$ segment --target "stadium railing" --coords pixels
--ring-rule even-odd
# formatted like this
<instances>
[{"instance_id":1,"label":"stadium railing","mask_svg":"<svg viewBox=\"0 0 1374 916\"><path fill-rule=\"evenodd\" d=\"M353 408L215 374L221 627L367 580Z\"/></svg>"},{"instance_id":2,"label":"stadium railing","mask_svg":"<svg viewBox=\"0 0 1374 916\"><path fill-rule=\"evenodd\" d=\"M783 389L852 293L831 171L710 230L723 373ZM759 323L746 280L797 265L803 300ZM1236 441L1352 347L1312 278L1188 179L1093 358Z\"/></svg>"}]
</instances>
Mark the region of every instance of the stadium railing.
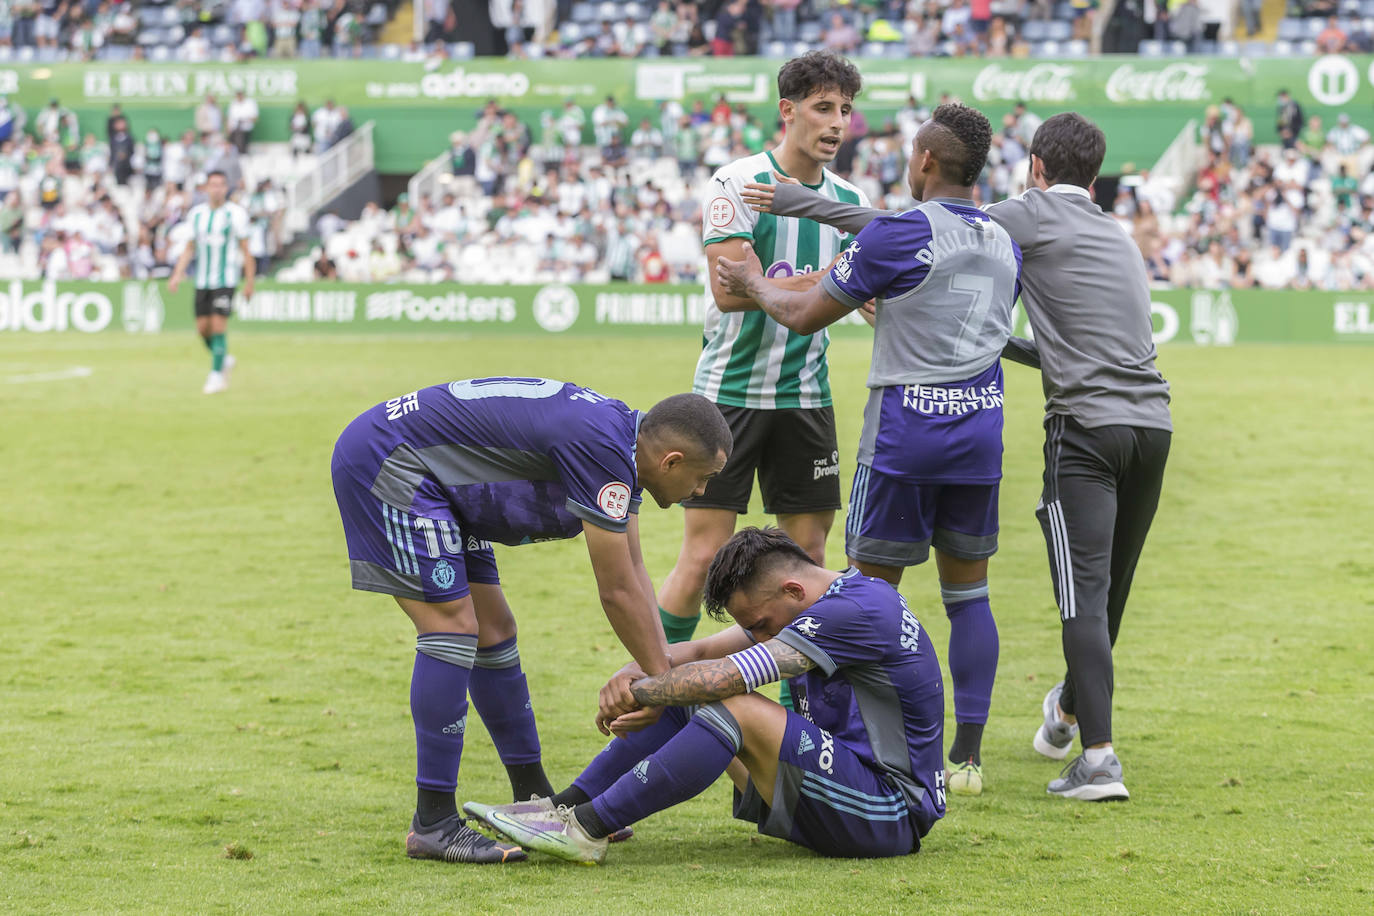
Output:
<instances>
[{"instance_id":1,"label":"stadium railing","mask_svg":"<svg viewBox=\"0 0 1374 916\"><path fill-rule=\"evenodd\" d=\"M425 164L408 182L407 191L412 205L417 205L420 200L432 200L439 188L444 182L444 176L449 175L450 161L450 154L446 151Z\"/></svg>"},{"instance_id":2,"label":"stadium railing","mask_svg":"<svg viewBox=\"0 0 1374 916\"><path fill-rule=\"evenodd\" d=\"M375 167L375 151L373 137L375 122L368 121L343 140L320 155L317 169L298 178L286 186L287 206L285 228L293 235L307 228L315 211Z\"/></svg>"}]
</instances>

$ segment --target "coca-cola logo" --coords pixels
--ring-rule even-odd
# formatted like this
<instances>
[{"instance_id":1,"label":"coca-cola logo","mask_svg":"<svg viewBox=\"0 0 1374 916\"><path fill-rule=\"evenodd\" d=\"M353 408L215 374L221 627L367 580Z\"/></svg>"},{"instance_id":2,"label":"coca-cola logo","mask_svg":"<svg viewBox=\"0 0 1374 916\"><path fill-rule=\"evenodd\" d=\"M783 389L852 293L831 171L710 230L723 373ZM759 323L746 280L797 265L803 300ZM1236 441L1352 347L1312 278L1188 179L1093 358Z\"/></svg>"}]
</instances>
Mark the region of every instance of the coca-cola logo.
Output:
<instances>
[{"instance_id":1,"label":"coca-cola logo","mask_svg":"<svg viewBox=\"0 0 1374 916\"><path fill-rule=\"evenodd\" d=\"M1105 86L1105 94L1111 102L1181 101L1196 102L1211 96L1206 81L1209 66L1205 64L1174 63L1157 70L1138 70L1130 64L1120 65L1109 77Z\"/></svg>"},{"instance_id":2,"label":"coca-cola logo","mask_svg":"<svg viewBox=\"0 0 1374 916\"><path fill-rule=\"evenodd\" d=\"M1018 100L1050 102L1063 102L1075 97L1072 81L1075 69L1072 65L1046 63L1036 65L1024 70L1005 70L997 64L988 65L980 71L973 84L973 96L980 101L1001 100Z\"/></svg>"}]
</instances>

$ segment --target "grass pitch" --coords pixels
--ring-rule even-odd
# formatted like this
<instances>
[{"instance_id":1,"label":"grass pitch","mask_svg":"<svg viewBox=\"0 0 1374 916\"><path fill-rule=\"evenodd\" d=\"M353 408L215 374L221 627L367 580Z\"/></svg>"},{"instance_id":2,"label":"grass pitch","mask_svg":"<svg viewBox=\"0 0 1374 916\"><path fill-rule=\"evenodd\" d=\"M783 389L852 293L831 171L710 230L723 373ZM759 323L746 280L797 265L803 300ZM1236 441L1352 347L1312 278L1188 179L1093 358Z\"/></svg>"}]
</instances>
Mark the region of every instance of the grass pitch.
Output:
<instances>
[{"instance_id":1,"label":"grass pitch","mask_svg":"<svg viewBox=\"0 0 1374 916\"><path fill-rule=\"evenodd\" d=\"M406 705L414 632L384 596L352 592L327 469L333 441L346 422L369 405L426 384L494 373L568 377L643 407L688 385L697 343L686 331L680 340L230 335L241 364L227 395L202 397L205 352L191 336L0 336L0 912L801 912L1045 912L1354 913L1374 909L1374 765L1370 758L1374 606L1374 494L1369 469L1374 413L1374 350L1350 348L1167 349L1161 362L1174 387L1177 430L1162 502L1117 648L1116 737L1133 800L1105 807L1046 797L1043 786L1058 770L1029 747L1043 693L1062 673L1059 634L1035 507L1040 474L1039 379L1009 365L1002 546L990 572L1003 656L984 752L989 787L981 799L955 799L918 856L882 861L827 861L729 820L726 785L648 821L597 870L537 858L524 866L476 868L406 860L401 842L413 805L414 743ZM592 723L596 689L623 658L602 614L581 540L498 551L553 779L565 785L601 745ZM831 348L846 489L861 417L867 344L845 339ZM459 799L505 799L505 777L481 727L469 729ZM672 565L680 534L680 513L644 508L645 558L657 582ZM942 651L947 632L932 568L912 570L902 590ZM842 518L830 540L832 562L842 562ZM86 377L50 378L75 366L93 370Z\"/></svg>"}]
</instances>

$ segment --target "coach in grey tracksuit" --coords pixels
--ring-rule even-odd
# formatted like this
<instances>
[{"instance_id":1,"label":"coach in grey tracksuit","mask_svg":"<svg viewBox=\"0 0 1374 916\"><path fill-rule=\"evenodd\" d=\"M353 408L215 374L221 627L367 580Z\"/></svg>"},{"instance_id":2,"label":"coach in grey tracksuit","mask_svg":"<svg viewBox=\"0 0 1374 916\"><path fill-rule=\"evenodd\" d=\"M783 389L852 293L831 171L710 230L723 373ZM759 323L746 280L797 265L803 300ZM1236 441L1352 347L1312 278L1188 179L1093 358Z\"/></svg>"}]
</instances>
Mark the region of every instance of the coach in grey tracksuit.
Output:
<instances>
[{"instance_id":1,"label":"coach in grey tracksuit","mask_svg":"<svg viewBox=\"0 0 1374 916\"><path fill-rule=\"evenodd\" d=\"M1128 797L1119 761L1111 749L1112 651L1138 559L1157 506L1172 431L1168 385L1155 366L1147 276L1139 250L1119 225L1093 202L1089 190L1105 155L1105 139L1095 124L1076 114L1062 113L1043 122L1031 144L1031 190L985 209L1007 231L1023 251L1022 298L1036 340L1011 340L1003 356L1041 369L1046 399L1045 485L1037 513L1047 542L1068 674L1044 699L1044 722L1035 735L1036 750L1057 760L1065 757L1080 726L1085 753L1048 786L1052 794L1091 800ZM773 190L772 212L806 217L855 232L882 212L833 203L796 185L780 184Z\"/></svg>"}]
</instances>

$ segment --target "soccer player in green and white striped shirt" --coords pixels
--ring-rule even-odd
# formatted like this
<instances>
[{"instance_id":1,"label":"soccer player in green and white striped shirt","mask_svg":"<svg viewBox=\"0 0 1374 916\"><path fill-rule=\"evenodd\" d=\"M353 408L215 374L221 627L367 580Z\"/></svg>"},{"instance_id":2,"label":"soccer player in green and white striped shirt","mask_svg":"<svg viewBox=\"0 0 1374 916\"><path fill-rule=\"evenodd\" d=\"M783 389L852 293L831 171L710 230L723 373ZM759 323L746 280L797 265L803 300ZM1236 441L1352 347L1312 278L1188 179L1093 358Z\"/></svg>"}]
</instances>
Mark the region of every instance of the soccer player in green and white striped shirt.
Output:
<instances>
[{"instance_id":1,"label":"soccer player in green and white striped shirt","mask_svg":"<svg viewBox=\"0 0 1374 916\"><path fill-rule=\"evenodd\" d=\"M212 369L202 389L207 395L227 389L227 376L234 366L234 358L228 355L226 341L227 322L232 313L235 290L242 278L245 300L253 295L255 279L255 262L249 251L250 217L244 208L228 200L228 184L225 172L211 171L206 178L207 201L192 207L185 217L185 224L191 228L192 237L177 262L168 283L170 293L175 294L193 258L195 262L194 302L197 330L212 355Z\"/></svg>"},{"instance_id":2,"label":"soccer player in green and white striped shirt","mask_svg":"<svg viewBox=\"0 0 1374 916\"><path fill-rule=\"evenodd\" d=\"M775 181L775 174L797 180L838 201L867 203L861 191L824 168L840 149L862 81L855 66L833 53L814 51L786 63L778 73L779 112L787 133L779 147L726 164L713 175L703 201L703 236L710 284L702 351L695 374L694 391L715 402L731 426L736 448L722 473L709 483L704 495L686 501L684 540L678 560L659 592L661 616L669 642L689 639L695 628L707 569L714 554L732 535L738 515L747 512L756 471L766 513L774 514L783 530L823 567L826 538L840 504L838 452L826 361L827 334L799 335L776 323L751 300L730 295L715 279L715 258L741 258L747 245L755 249L773 283L795 290L813 287L851 238L817 222L753 212L740 195L746 183Z\"/></svg>"}]
</instances>

